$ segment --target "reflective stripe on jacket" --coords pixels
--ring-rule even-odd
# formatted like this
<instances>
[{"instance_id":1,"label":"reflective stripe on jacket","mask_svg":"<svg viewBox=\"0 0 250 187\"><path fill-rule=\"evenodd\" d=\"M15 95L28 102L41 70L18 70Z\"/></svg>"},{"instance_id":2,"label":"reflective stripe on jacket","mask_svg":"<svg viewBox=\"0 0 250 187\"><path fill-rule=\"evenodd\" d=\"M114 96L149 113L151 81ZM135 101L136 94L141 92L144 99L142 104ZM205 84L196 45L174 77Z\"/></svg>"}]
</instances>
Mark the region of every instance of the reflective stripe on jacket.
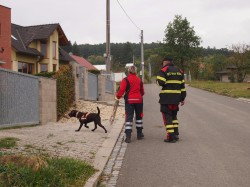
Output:
<instances>
[{"instance_id":1,"label":"reflective stripe on jacket","mask_svg":"<svg viewBox=\"0 0 250 187\"><path fill-rule=\"evenodd\" d=\"M157 76L157 84L161 86L163 88L162 89L159 95L160 97L159 103L164 104L180 104L178 103L185 100L186 94L185 84L183 72L180 69L173 65L167 65L169 66L164 66L160 71Z\"/></svg>"}]
</instances>

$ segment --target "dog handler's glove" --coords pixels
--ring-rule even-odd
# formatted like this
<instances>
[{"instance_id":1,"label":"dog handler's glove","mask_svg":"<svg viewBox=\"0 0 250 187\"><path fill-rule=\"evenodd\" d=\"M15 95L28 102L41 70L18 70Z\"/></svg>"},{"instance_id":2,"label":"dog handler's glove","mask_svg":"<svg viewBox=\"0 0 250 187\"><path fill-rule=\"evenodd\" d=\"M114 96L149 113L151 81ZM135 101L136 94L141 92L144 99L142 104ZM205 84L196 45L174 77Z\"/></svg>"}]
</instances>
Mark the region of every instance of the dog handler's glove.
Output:
<instances>
[{"instance_id":1,"label":"dog handler's glove","mask_svg":"<svg viewBox=\"0 0 250 187\"><path fill-rule=\"evenodd\" d=\"M115 96L115 100L118 101L120 100Z\"/></svg>"}]
</instances>

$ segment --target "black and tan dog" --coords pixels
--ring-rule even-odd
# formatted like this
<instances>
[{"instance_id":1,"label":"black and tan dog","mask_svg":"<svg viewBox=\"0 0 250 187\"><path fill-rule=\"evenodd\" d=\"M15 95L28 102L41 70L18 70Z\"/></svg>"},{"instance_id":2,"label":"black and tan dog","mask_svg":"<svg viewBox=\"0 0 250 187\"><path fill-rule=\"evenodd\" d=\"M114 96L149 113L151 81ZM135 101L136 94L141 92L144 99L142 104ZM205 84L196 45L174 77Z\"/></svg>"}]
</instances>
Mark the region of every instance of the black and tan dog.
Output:
<instances>
[{"instance_id":1,"label":"black and tan dog","mask_svg":"<svg viewBox=\"0 0 250 187\"><path fill-rule=\"evenodd\" d=\"M73 117L75 117L79 119L80 125L77 131L80 131L81 127L82 129L83 123L86 128L90 128L86 125L89 124L87 123L94 122L95 128L91 130L94 131L95 131L97 127L97 125L101 127L105 130L105 133L107 133L107 131L103 125L101 123L100 111L99 107L97 107L98 113L88 113L80 112L76 110L72 110L68 115L68 116Z\"/></svg>"}]
</instances>

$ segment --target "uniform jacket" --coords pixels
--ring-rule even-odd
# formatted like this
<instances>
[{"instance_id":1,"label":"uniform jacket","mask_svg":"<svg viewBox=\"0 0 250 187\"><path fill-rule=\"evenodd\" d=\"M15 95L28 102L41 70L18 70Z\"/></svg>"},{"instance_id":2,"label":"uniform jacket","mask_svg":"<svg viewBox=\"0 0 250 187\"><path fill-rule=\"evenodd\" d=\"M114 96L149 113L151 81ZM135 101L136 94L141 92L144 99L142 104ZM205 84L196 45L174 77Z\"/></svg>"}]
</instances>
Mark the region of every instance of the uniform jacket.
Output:
<instances>
[{"instance_id":1,"label":"uniform jacket","mask_svg":"<svg viewBox=\"0 0 250 187\"><path fill-rule=\"evenodd\" d=\"M137 74L129 74L128 77L124 78L121 83L120 86L119 90L116 95L116 96L119 100L123 95L125 93L124 97L125 101L125 102L130 103L141 103L143 102L143 98L142 97L144 94L144 89L143 84L140 78L135 75Z\"/></svg>"},{"instance_id":2,"label":"uniform jacket","mask_svg":"<svg viewBox=\"0 0 250 187\"><path fill-rule=\"evenodd\" d=\"M183 71L182 71L177 67L172 64L170 65L164 66L159 72L157 78L157 84L161 86L163 88L162 89L159 95L160 97L159 103L162 104L179 104L179 102L184 101L186 96L185 82L184 79Z\"/></svg>"}]
</instances>

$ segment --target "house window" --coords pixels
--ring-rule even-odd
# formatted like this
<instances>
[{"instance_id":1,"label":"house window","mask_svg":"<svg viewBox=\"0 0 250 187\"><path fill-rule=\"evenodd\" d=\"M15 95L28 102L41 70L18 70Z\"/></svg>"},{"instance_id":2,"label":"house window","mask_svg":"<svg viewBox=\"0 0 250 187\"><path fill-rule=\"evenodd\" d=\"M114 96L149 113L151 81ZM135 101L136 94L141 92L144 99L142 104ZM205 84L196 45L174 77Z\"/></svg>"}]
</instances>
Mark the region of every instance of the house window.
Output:
<instances>
[{"instance_id":1,"label":"house window","mask_svg":"<svg viewBox=\"0 0 250 187\"><path fill-rule=\"evenodd\" d=\"M56 59L56 44L57 44L54 40L53 42L53 47L52 45L53 54L52 54L54 59Z\"/></svg>"},{"instance_id":2,"label":"house window","mask_svg":"<svg viewBox=\"0 0 250 187\"><path fill-rule=\"evenodd\" d=\"M47 57L47 43L45 42L41 42L41 53L45 56L43 57Z\"/></svg>"},{"instance_id":3,"label":"house window","mask_svg":"<svg viewBox=\"0 0 250 187\"><path fill-rule=\"evenodd\" d=\"M57 67L57 65L55 64L53 64L53 72L55 72Z\"/></svg>"},{"instance_id":4,"label":"house window","mask_svg":"<svg viewBox=\"0 0 250 187\"><path fill-rule=\"evenodd\" d=\"M48 72L48 65L46 64L40 64L41 70L41 72Z\"/></svg>"},{"instance_id":5,"label":"house window","mask_svg":"<svg viewBox=\"0 0 250 187\"><path fill-rule=\"evenodd\" d=\"M33 64L26 63L18 62L18 72L29 74L32 74L33 66Z\"/></svg>"}]
</instances>

